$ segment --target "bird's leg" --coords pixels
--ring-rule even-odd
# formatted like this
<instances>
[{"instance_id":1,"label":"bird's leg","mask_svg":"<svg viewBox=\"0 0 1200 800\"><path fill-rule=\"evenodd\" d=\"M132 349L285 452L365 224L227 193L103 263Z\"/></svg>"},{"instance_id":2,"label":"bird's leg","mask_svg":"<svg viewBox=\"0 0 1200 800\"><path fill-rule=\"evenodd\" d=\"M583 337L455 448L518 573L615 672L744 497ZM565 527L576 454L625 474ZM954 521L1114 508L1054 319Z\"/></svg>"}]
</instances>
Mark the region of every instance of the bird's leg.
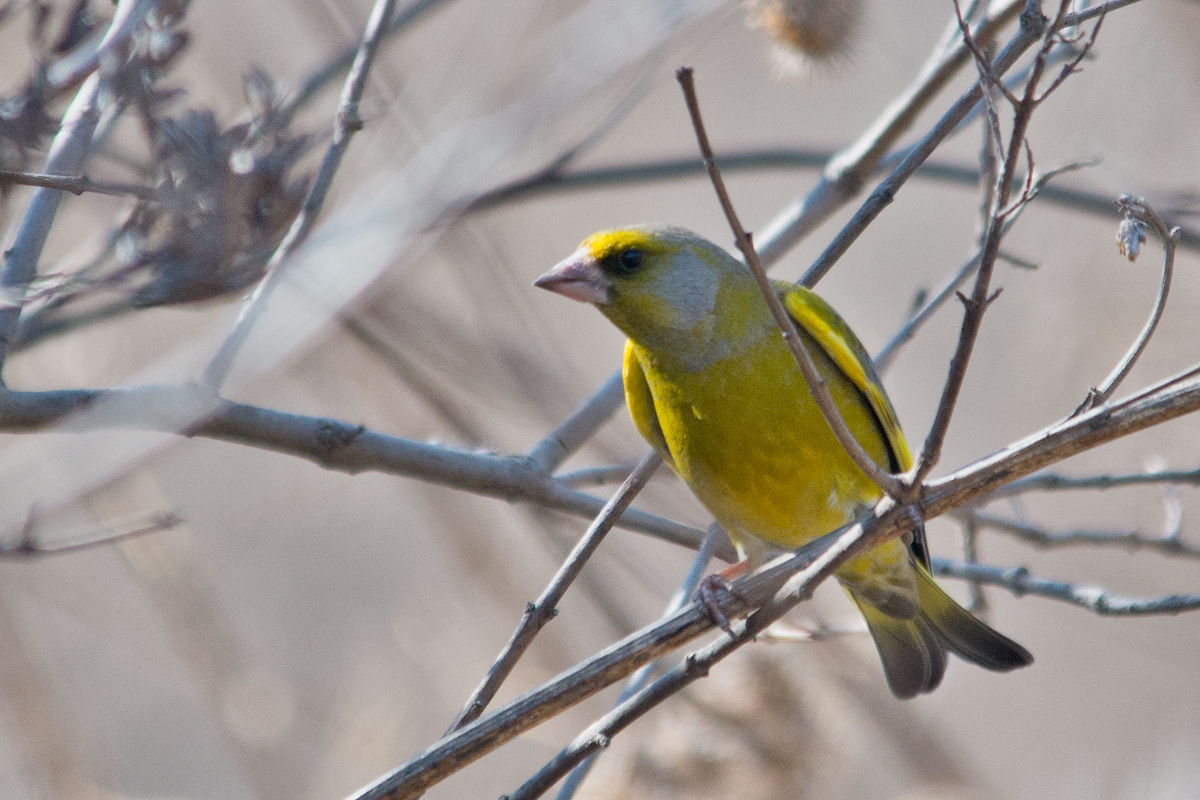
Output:
<instances>
[{"instance_id":1,"label":"bird's leg","mask_svg":"<svg viewBox=\"0 0 1200 800\"><path fill-rule=\"evenodd\" d=\"M747 558L741 560L718 572L708 575L698 586L696 596L698 601L715 624L733 639L735 635L725 614L721 609L722 597L731 595L738 600L744 600L730 582L743 575L751 569L751 560Z\"/></svg>"}]
</instances>

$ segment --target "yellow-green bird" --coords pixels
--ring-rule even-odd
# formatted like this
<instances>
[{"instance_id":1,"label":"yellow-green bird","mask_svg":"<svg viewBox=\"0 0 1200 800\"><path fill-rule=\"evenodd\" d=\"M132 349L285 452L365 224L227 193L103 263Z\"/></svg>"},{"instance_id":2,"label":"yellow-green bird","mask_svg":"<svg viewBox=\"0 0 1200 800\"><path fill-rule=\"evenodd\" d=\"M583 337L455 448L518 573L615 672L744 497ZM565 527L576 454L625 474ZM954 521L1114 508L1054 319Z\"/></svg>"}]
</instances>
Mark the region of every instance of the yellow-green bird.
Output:
<instances>
[{"instance_id":1,"label":"yellow-green bird","mask_svg":"<svg viewBox=\"0 0 1200 800\"><path fill-rule=\"evenodd\" d=\"M750 565L759 565L770 551L795 549L859 516L881 496L881 491L849 458L828 427L749 270L720 247L682 228L653 225L603 231L588 237L575 252L534 284L596 307L627 336L623 371L626 400L636 427L724 527ZM890 689L900 699L936 689L945 672L947 650L990 670L1006 671L1032 663L1030 652L976 619L938 587L931 576L922 529L903 539L894 539L844 564L836 574L863 614L881 657ZM877 464L895 474L911 468L911 457L895 413L864 348L840 316L810 289L778 281L774 285L850 430Z\"/></svg>"}]
</instances>

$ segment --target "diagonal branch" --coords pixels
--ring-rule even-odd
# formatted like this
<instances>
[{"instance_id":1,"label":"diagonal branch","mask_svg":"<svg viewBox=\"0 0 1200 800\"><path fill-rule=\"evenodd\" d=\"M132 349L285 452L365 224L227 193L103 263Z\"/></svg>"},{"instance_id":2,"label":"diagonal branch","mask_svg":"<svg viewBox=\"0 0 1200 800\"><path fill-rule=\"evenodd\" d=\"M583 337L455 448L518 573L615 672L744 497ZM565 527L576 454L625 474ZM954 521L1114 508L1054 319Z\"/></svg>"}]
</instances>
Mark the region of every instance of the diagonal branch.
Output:
<instances>
[{"instance_id":1,"label":"diagonal branch","mask_svg":"<svg viewBox=\"0 0 1200 800\"><path fill-rule=\"evenodd\" d=\"M706 134L695 90L692 69L686 67L678 69L676 75L684 94L702 156L722 208L733 232L738 246L787 345L792 354L825 421L846 453L865 475L890 496L902 497L907 489L902 482L879 467L866 452L845 423L823 379L814 365L792 320L783 306L763 268L753 245L738 218L722 179Z\"/></svg>"},{"instance_id":2,"label":"diagonal branch","mask_svg":"<svg viewBox=\"0 0 1200 800\"><path fill-rule=\"evenodd\" d=\"M37 275L37 265L55 219L62 196L61 190L40 187L34 190L11 247L5 253L0 280L0 370L4 365L9 351L15 340L26 291ZM92 136L99 118L99 100L101 93L101 80L99 74L93 74L83 83L65 114L60 128L53 140L43 170L50 174L72 175L80 172L87 157Z\"/></svg>"},{"instance_id":3,"label":"diagonal branch","mask_svg":"<svg viewBox=\"0 0 1200 800\"><path fill-rule=\"evenodd\" d=\"M701 583L715 547L727 538L727 534L717 523L713 523L687 574L665 609L663 616L668 618L684 607ZM574 766L557 795L556 800L571 800L589 773L600 753L596 751L586 755L582 759L572 762ZM614 714L625 703L643 691L652 678L656 663L650 662L631 675L615 705Z\"/></svg>"},{"instance_id":4,"label":"diagonal branch","mask_svg":"<svg viewBox=\"0 0 1200 800\"><path fill-rule=\"evenodd\" d=\"M960 39L948 50L940 46L911 86L886 109L859 139L829 160L821 178L813 188L763 227L758 236L761 260L768 265L777 261L783 254L855 196L882 160L940 92L966 64L971 55ZM991 41L1019 12L1023 0L1007 0L999 10L976 28L973 39L984 44ZM813 286L819 277L804 285Z\"/></svg>"},{"instance_id":5,"label":"diagonal branch","mask_svg":"<svg viewBox=\"0 0 1200 800\"><path fill-rule=\"evenodd\" d=\"M643 459L609 500L571 552L537 601L528 604L521 621L498 658L450 727L448 733L460 729L480 716L538 633L558 612L557 606L590 557L596 550L617 519L627 508L662 462L661 456L653 452Z\"/></svg>"},{"instance_id":6,"label":"diagonal branch","mask_svg":"<svg viewBox=\"0 0 1200 800\"><path fill-rule=\"evenodd\" d=\"M793 555L780 558L735 584L738 593L717 598L722 612L732 618L774 599L759 619L765 623L776 610L790 608L849 558L911 528L913 517L932 518L959 508L993 488L1101 444L1200 408L1200 382L1194 374L1170 378L1125 400L1057 424L949 476L927 484L918 503L897 506L885 498L871 515L813 542ZM446 737L353 796L351 800L397 800L411 798L528 729L623 678L642 665L712 629L712 615L694 603L672 617L626 638L589 660ZM744 630L757 629L753 616ZM1161 609L1171 613L1182 609L1166 605Z\"/></svg>"},{"instance_id":7,"label":"diagonal branch","mask_svg":"<svg viewBox=\"0 0 1200 800\"><path fill-rule=\"evenodd\" d=\"M363 125L359 112L359 105L364 92L368 74L397 0L376 0L344 87L336 118L334 133L316 177L298 216L266 265L264 274L253 293L243 306L234 327L202 374L200 382L217 393L233 366L234 359L257 321L265 311L271 294L283 274L280 266L305 240L315 225L336 172L353 136Z\"/></svg>"}]
</instances>

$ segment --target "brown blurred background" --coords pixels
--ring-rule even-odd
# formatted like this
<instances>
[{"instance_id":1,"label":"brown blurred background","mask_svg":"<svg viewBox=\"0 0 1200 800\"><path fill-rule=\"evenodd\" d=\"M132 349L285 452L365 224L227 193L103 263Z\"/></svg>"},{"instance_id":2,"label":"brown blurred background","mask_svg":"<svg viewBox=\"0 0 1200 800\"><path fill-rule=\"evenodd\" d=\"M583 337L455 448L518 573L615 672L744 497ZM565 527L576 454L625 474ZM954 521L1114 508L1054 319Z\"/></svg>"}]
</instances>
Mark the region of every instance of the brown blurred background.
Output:
<instances>
[{"instance_id":1,"label":"brown blurred background","mask_svg":"<svg viewBox=\"0 0 1200 800\"><path fill-rule=\"evenodd\" d=\"M6 435L0 441L3 534L14 542L28 518L48 542L98 525L170 511L184 521L172 530L77 553L0 562L0 797L332 798L345 796L438 738L587 522L378 473L346 476L285 456L213 441L121 433ZM851 142L915 76L953 14L949 1L868 2L847 49L803 78L779 81L763 33L747 28L740 6L715 2L446 0L385 46L363 103L365 124L338 175L321 227L299 260L322 280L309 307L281 299L263 322L236 374L230 395L273 408L340 419L410 438L524 453L617 368L622 338L597 313L530 288L529 283L595 229L628 222L671 221L725 243L731 239L706 179L695 178L545 196L446 221L460 198L532 172L603 127L575 167L696 153L673 70L690 63L717 153L759 147L838 148ZM823 642L754 645L617 738L581 797L1200 798L1200 615L1110 620L1057 602L988 591L991 622L1035 653L1035 666L1004 677L955 663L938 692L904 704L888 696L870 638L854 632ZM1005 249L1039 268L998 267L1003 294L990 310L939 472L960 467L1068 414L1122 355L1152 306L1162 252L1153 241L1133 266L1115 252L1115 222L1037 201L1018 222ZM1039 169L1099 159L1061 182L1108 196L1143 194L1160 209L1194 206L1200 186L1200 5L1192 0L1147 0L1108 16L1091 60L1037 111L1030 141ZM290 88L360 34L370 4L203 2L187 10L188 46L162 84L186 90L166 113L209 107L226 127L245 109L241 77L255 66ZM978 224L978 191L916 178L818 287L875 352L901 322L918 290L936 286L972 252ZM37 345L14 358L5 377L14 389L93 386L194 377L237 313L237 297L131 313ZM636 533L614 532L501 694L510 699L657 617L693 555ZM979 542L983 561L1139 596L1200 592L1200 564L1114 548L1039 551L989 532ZM514 788L613 702L611 691L492 754L430 792L432 798L496 796ZM1027 496L996 510L1056 530L1086 527L1159 533L1165 504L1157 489ZM885 378L910 439L920 441L931 420L961 316L952 304L918 334ZM1130 390L1200 361L1197 254L1181 250L1170 305L1155 340L1126 385ZM1062 471L1085 475L1200 466L1200 428L1187 417L1072 460ZM42 273L75 270L95 253L129 201L92 195L67 199L42 263ZM775 169L727 175L744 224L757 230L816 180L813 170ZM136 124L123 122L89 169L91 176L133 181L149 153ZM567 467L636 459L646 450L622 411ZM25 7L0 30L5 94L18 90L30 71ZM695 525L708 522L682 484L661 473L637 505ZM856 631L858 618L833 586L792 618ZM791 251L775 274L795 279L853 211L853 204ZM293 129L327 139L337 86L303 109ZM937 160L973 166L981 139L977 123L939 149ZM930 526L935 555L960 556L958 528L941 520ZM915 127L921 134L975 75L969 67ZM1195 490L1182 490L1183 536L1197 542ZM15 189L5 218L7 247L29 192Z\"/></svg>"}]
</instances>

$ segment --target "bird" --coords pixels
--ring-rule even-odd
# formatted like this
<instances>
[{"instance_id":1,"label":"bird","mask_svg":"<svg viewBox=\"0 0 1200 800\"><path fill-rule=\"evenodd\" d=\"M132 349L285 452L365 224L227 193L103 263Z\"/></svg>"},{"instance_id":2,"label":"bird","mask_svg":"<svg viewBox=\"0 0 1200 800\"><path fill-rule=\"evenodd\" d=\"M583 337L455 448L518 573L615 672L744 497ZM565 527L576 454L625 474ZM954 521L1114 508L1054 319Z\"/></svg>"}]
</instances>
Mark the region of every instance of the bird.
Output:
<instances>
[{"instance_id":1,"label":"bird","mask_svg":"<svg viewBox=\"0 0 1200 800\"><path fill-rule=\"evenodd\" d=\"M828 426L749 269L719 246L681 227L656 224L604 230L587 237L575 252L537 279L533 285L594 306L627 337L622 370L626 401L635 427L729 534L745 566L756 567L776 552L794 550L864 514L882 495L882 490L851 460ZM922 526L906 535L883 543L843 564L835 574L862 614L879 653L890 691L903 700L935 690L945 674L948 652L993 671L1009 671L1034 661L1027 649L989 627L952 599L933 579ZM809 288L783 281L771 282L851 433L874 462L891 473L907 472L913 461L894 410L863 345L836 311Z\"/></svg>"}]
</instances>

